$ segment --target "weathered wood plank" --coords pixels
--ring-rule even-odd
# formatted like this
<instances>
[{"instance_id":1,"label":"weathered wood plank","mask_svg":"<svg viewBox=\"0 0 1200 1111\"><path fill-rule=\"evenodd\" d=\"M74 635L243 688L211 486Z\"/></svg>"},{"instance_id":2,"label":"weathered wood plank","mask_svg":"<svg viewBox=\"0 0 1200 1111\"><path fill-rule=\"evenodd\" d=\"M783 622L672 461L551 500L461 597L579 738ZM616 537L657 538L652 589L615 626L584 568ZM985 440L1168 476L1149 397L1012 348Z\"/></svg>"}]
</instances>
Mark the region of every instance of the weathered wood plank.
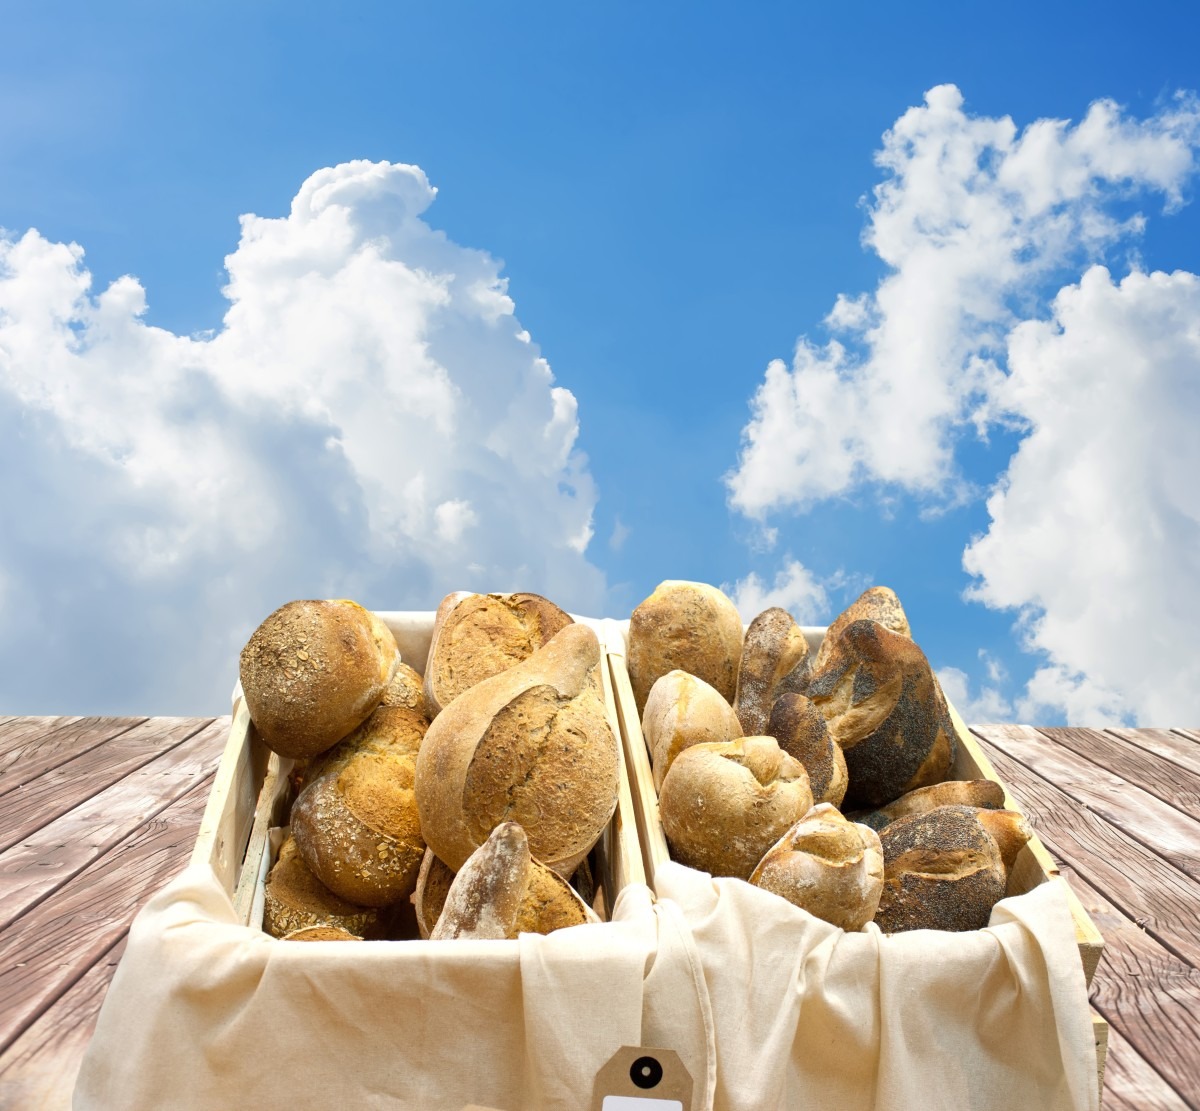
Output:
<instances>
[{"instance_id":1,"label":"weathered wood plank","mask_svg":"<svg viewBox=\"0 0 1200 1111\"><path fill-rule=\"evenodd\" d=\"M1082 728L1044 728L1040 731L1057 743L1098 764L1108 771L1141 788L1200 822L1200 775L1130 744L1118 735Z\"/></svg>"},{"instance_id":2,"label":"weathered wood plank","mask_svg":"<svg viewBox=\"0 0 1200 1111\"><path fill-rule=\"evenodd\" d=\"M90 1041L102 1003L126 944L125 936L92 964L85 974L0 1057L0 1111L68 1111L77 1075L87 1046Z\"/></svg>"},{"instance_id":3,"label":"weathered wood plank","mask_svg":"<svg viewBox=\"0 0 1200 1111\"><path fill-rule=\"evenodd\" d=\"M117 782L198 732L211 722L211 718L154 718L128 730L102 744L98 744L37 778L4 798L4 828L0 832L0 852Z\"/></svg>"},{"instance_id":4,"label":"weathered wood plank","mask_svg":"<svg viewBox=\"0 0 1200 1111\"><path fill-rule=\"evenodd\" d=\"M1137 748L1153 754L1200 776L1200 742L1186 736L1182 731L1148 728L1129 729L1113 727L1104 731L1124 740Z\"/></svg>"},{"instance_id":5,"label":"weathered wood plank","mask_svg":"<svg viewBox=\"0 0 1200 1111\"><path fill-rule=\"evenodd\" d=\"M1053 741L1044 734L1026 725L991 725L978 728L978 735L1056 784L1065 792L1194 878L1200 880L1200 823L1121 777Z\"/></svg>"},{"instance_id":6,"label":"weathered wood plank","mask_svg":"<svg viewBox=\"0 0 1200 1111\"><path fill-rule=\"evenodd\" d=\"M1179 960L1133 922L1076 872L1067 877L1086 909L1102 931L1106 944L1103 962L1092 984L1092 1004L1187 1103L1200 1105L1200 1055L1197 1051L1197 1031L1200 1020L1200 972Z\"/></svg>"},{"instance_id":7,"label":"weathered wood plank","mask_svg":"<svg viewBox=\"0 0 1200 1111\"><path fill-rule=\"evenodd\" d=\"M1188 1105L1116 1029L1110 1026L1102 1101L1102 1111L1186 1111Z\"/></svg>"},{"instance_id":8,"label":"weathered wood plank","mask_svg":"<svg viewBox=\"0 0 1200 1111\"><path fill-rule=\"evenodd\" d=\"M18 747L31 737L83 719L77 716L12 716L0 725L0 754L4 754L12 748Z\"/></svg>"},{"instance_id":9,"label":"weathered wood plank","mask_svg":"<svg viewBox=\"0 0 1200 1111\"><path fill-rule=\"evenodd\" d=\"M50 823L22 842L0 853L0 929L66 882L118 842L213 773L229 728L229 718L219 718L194 736Z\"/></svg>"},{"instance_id":10,"label":"weathered wood plank","mask_svg":"<svg viewBox=\"0 0 1200 1111\"><path fill-rule=\"evenodd\" d=\"M0 1053L122 936L139 907L187 864L212 781L211 775L77 875L74 879L0 932L0 996L6 1003L0 1014Z\"/></svg>"},{"instance_id":11,"label":"weathered wood plank","mask_svg":"<svg viewBox=\"0 0 1200 1111\"><path fill-rule=\"evenodd\" d=\"M71 719L56 728L37 729L35 725L21 730L22 740L0 752L0 796L28 784L47 771L59 766L145 722L145 718L107 718L87 717ZM62 720L48 718L31 721L52 722Z\"/></svg>"},{"instance_id":12,"label":"weathered wood plank","mask_svg":"<svg viewBox=\"0 0 1200 1111\"><path fill-rule=\"evenodd\" d=\"M1063 792L1058 787L983 740L996 769L1052 854L1105 892L1120 909L1193 967L1200 967L1200 884Z\"/></svg>"}]
</instances>

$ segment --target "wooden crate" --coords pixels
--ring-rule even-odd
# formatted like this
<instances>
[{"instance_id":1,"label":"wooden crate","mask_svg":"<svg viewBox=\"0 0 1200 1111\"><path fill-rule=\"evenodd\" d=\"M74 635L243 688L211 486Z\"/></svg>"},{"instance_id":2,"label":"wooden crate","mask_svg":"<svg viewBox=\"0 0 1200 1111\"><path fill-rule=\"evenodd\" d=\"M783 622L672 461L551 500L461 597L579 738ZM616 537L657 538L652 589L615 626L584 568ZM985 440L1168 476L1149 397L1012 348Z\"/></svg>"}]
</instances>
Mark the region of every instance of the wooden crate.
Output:
<instances>
[{"instance_id":1,"label":"wooden crate","mask_svg":"<svg viewBox=\"0 0 1200 1111\"><path fill-rule=\"evenodd\" d=\"M261 928L265 880L279 845L272 845L271 830L285 824L292 799L288 776L294 762L269 751L252 725L239 685L235 692L230 735L220 762L191 860L209 864L232 899L241 922ZM601 918L608 919L617 894L628 884L644 884L646 879L625 758L618 761L620 777L616 812L589 859L597 885ZM434 612L380 612L380 616L396 636L403 661L422 673L432 634ZM601 635L602 658L600 666L608 720L618 743L622 743L611 669L604 657L604 641ZM603 622L575 618L594 627L600 636Z\"/></svg>"}]
</instances>

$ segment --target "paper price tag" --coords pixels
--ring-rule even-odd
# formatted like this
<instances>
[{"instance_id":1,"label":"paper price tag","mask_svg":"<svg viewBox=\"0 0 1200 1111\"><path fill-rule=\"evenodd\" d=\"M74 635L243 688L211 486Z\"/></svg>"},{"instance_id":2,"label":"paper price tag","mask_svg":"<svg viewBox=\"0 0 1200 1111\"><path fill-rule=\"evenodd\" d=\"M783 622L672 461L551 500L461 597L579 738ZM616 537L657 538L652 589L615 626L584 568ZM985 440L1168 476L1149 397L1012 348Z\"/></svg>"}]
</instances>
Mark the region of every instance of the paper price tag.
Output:
<instances>
[{"instance_id":1,"label":"paper price tag","mask_svg":"<svg viewBox=\"0 0 1200 1111\"><path fill-rule=\"evenodd\" d=\"M691 1111L693 1080L676 1053L670 1049L622 1046L597 1073L590 1111Z\"/></svg>"}]
</instances>

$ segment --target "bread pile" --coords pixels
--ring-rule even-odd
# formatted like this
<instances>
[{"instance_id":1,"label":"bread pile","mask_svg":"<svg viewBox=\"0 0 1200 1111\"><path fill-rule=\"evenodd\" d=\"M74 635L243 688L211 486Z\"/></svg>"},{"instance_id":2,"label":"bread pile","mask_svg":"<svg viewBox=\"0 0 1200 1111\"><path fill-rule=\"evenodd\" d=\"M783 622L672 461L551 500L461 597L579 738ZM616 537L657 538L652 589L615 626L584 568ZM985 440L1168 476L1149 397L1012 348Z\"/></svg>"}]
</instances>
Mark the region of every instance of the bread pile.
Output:
<instances>
[{"instance_id":1,"label":"bread pile","mask_svg":"<svg viewBox=\"0 0 1200 1111\"><path fill-rule=\"evenodd\" d=\"M241 681L253 726L270 749L296 761L289 833L267 880L264 929L273 936L299 940L386 938L502 938L596 921L598 917L568 883L599 838L616 810L620 751L603 704L600 647L594 632L537 594L455 594L442 601L422 673L402 661L391 631L373 614L350 601L296 601L279 608L254 632L241 655Z\"/></svg>"},{"instance_id":2,"label":"bread pile","mask_svg":"<svg viewBox=\"0 0 1200 1111\"><path fill-rule=\"evenodd\" d=\"M772 607L753 619L743 638L739 613L725 594L706 584L671 581L662 583L631 615L627 658L632 686L651 760L663 827L674 859L712 874L745 879L846 930L859 930L872 920L888 934L913 929L969 930L986 926L992 907L1006 892L1010 868L1031 834L1023 816L1003 808L1004 790L993 781L949 781L956 754L955 732L944 697L895 593L885 587L870 587L830 625L814 659L800 627L785 610Z\"/></svg>"}]
</instances>

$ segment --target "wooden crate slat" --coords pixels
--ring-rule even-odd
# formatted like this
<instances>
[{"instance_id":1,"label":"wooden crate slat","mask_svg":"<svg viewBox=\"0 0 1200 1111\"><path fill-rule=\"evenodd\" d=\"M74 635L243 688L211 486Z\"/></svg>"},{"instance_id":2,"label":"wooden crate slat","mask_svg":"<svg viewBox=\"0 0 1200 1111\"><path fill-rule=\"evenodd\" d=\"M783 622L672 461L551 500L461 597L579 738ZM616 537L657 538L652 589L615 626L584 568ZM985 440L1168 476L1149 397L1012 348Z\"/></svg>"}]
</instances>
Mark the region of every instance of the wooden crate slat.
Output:
<instances>
[{"instance_id":1,"label":"wooden crate slat","mask_svg":"<svg viewBox=\"0 0 1200 1111\"><path fill-rule=\"evenodd\" d=\"M3 802L6 813L4 830L0 832L0 852L107 788L204 728L212 718L156 718L135 726L104 743L99 743L8 795Z\"/></svg>"},{"instance_id":2,"label":"wooden crate slat","mask_svg":"<svg viewBox=\"0 0 1200 1111\"><path fill-rule=\"evenodd\" d=\"M120 718L77 717L73 718L22 718L18 727L0 734L0 795L6 794L23 784L27 784L46 771L72 759L91 748L113 738L142 723L148 719L133 717Z\"/></svg>"},{"instance_id":3,"label":"wooden crate slat","mask_svg":"<svg viewBox=\"0 0 1200 1111\"><path fill-rule=\"evenodd\" d=\"M229 727L229 718L217 719L194 736L58 818L28 838L0 854L0 929L66 882L118 842L211 774Z\"/></svg>"},{"instance_id":4,"label":"wooden crate slat","mask_svg":"<svg viewBox=\"0 0 1200 1111\"><path fill-rule=\"evenodd\" d=\"M1200 742L1186 735L1184 731L1150 728L1129 729L1110 726L1105 732L1118 737L1140 750L1151 753L1200 776Z\"/></svg>"},{"instance_id":5,"label":"wooden crate slat","mask_svg":"<svg viewBox=\"0 0 1200 1111\"><path fill-rule=\"evenodd\" d=\"M1194 878L1200 879L1200 823L1140 788L1067 748L1055 744L1044 734L1028 726L1014 725L994 725L977 728L977 733L998 748L1053 782L1064 791Z\"/></svg>"},{"instance_id":6,"label":"wooden crate slat","mask_svg":"<svg viewBox=\"0 0 1200 1111\"><path fill-rule=\"evenodd\" d=\"M78 874L72 881L0 932L0 997L7 1001L0 1015L0 1052L122 936L140 905L182 869L188 860L212 778L203 781Z\"/></svg>"},{"instance_id":7,"label":"wooden crate slat","mask_svg":"<svg viewBox=\"0 0 1200 1111\"><path fill-rule=\"evenodd\" d=\"M1101 1111L1186 1111L1188 1106L1175 1090L1161 1077L1151 1064L1115 1029L1110 1027L1108 1035L1108 1049Z\"/></svg>"}]
</instances>

